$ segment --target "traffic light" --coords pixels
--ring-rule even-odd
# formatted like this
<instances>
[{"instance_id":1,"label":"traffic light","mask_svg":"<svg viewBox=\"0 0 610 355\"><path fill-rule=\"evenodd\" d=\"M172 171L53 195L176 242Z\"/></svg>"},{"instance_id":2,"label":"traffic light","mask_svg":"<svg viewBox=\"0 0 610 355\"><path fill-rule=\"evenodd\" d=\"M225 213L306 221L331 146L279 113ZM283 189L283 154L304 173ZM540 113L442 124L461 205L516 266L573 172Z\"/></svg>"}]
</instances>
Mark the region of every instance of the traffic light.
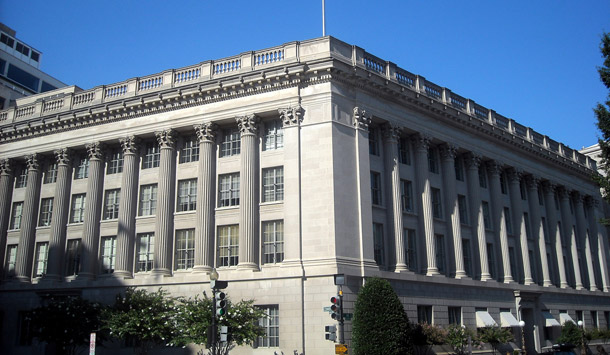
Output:
<instances>
[{"instance_id":1,"label":"traffic light","mask_svg":"<svg viewBox=\"0 0 610 355\"><path fill-rule=\"evenodd\" d=\"M332 342L336 341L336 331L337 329L335 325L329 325L325 326L325 339L327 340L334 341Z\"/></svg>"},{"instance_id":2,"label":"traffic light","mask_svg":"<svg viewBox=\"0 0 610 355\"><path fill-rule=\"evenodd\" d=\"M330 297L331 304L332 302L331 309L331 317L336 320L339 321L342 319L342 315L341 298L340 296Z\"/></svg>"},{"instance_id":3,"label":"traffic light","mask_svg":"<svg viewBox=\"0 0 610 355\"><path fill-rule=\"evenodd\" d=\"M224 316L227 312L227 308L226 310L227 305L227 301L225 300L226 296L224 292L217 292L215 296L216 308L216 315L219 316Z\"/></svg>"}]
</instances>

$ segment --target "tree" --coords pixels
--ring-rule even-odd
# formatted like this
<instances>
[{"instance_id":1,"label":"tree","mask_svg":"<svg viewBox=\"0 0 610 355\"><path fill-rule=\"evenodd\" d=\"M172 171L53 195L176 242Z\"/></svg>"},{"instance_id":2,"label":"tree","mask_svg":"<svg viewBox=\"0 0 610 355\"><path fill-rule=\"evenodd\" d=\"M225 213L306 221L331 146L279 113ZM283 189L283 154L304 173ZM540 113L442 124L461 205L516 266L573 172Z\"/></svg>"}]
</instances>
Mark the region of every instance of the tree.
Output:
<instances>
[{"instance_id":1,"label":"tree","mask_svg":"<svg viewBox=\"0 0 610 355\"><path fill-rule=\"evenodd\" d=\"M598 139L601 150L601 162L600 167L604 175L598 175L594 177L595 181L599 184L602 189L602 194L605 200L610 202L610 94L604 104L600 103L594 108L594 112L597 118L597 126L603 136ZM602 66L597 69L603 84L610 90L610 33L605 33L602 37L600 48L603 57L605 58ZM610 224L610 220L605 220L603 224Z\"/></svg>"},{"instance_id":2,"label":"tree","mask_svg":"<svg viewBox=\"0 0 610 355\"><path fill-rule=\"evenodd\" d=\"M359 292L355 303L352 333L352 343L355 355L367 355L412 354L412 349L409 321L402 304L388 281L378 278L369 278Z\"/></svg>"},{"instance_id":3,"label":"tree","mask_svg":"<svg viewBox=\"0 0 610 355\"><path fill-rule=\"evenodd\" d=\"M69 355L76 354L80 347L86 346L89 342L91 332L98 332L102 327L102 321L101 316L102 308L98 303L94 303L79 297L67 297L52 297L45 301L45 305L35 309L31 313L31 319L33 332L33 336L51 345L56 347L57 353ZM104 340L103 334L99 334L98 340Z\"/></svg>"},{"instance_id":4,"label":"tree","mask_svg":"<svg viewBox=\"0 0 610 355\"><path fill-rule=\"evenodd\" d=\"M582 341L583 335L582 331L574 322L568 321L563 324L561 328L561 333L558 339L557 338L557 343L562 344L572 344L579 347L582 347Z\"/></svg>"},{"instance_id":5,"label":"tree","mask_svg":"<svg viewBox=\"0 0 610 355\"><path fill-rule=\"evenodd\" d=\"M468 351L468 344L470 340L472 346L478 346L478 341L476 340L474 332L470 329L456 324L452 324L447 328L447 332L446 341L452 348L454 352L458 355L465 355Z\"/></svg>"},{"instance_id":6,"label":"tree","mask_svg":"<svg viewBox=\"0 0 610 355\"><path fill-rule=\"evenodd\" d=\"M514 339L512 332L507 328L502 328L498 326L486 326L478 329L478 340L482 343L487 343L491 345L495 354L499 346L499 345L508 343Z\"/></svg>"},{"instance_id":7,"label":"tree","mask_svg":"<svg viewBox=\"0 0 610 355\"><path fill-rule=\"evenodd\" d=\"M447 336L447 331L440 327L436 325L425 323L415 325L412 334L412 340L415 347L415 352L418 354L422 354L426 355L432 350L432 346L437 345L441 345L445 343Z\"/></svg>"}]
</instances>

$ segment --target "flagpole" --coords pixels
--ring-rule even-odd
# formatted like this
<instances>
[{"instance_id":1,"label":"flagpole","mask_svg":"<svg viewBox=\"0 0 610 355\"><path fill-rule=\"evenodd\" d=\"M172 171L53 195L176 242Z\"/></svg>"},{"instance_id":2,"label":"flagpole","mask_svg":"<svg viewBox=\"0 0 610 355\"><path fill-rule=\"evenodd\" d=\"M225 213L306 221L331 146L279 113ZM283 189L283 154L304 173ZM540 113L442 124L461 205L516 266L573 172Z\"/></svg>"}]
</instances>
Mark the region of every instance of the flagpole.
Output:
<instances>
[{"instance_id":1,"label":"flagpole","mask_svg":"<svg viewBox=\"0 0 610 355\"><path fill-rule=\"evenodd\" d=\"M322 20L323 32L323 36L326 36L326 32L325 17L325 0L322 0Z\"/></svg>"}]
</instances>

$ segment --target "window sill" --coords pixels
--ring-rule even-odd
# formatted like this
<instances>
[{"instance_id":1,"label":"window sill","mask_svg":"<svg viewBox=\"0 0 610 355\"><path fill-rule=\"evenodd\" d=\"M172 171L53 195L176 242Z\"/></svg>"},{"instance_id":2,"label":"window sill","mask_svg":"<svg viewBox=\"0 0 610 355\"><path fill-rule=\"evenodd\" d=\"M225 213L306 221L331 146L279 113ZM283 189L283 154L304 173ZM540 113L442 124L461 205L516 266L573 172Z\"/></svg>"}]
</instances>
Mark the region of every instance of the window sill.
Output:
<instances>
[{"instance_id":1,"label":"window sill","mask_svg":"<svg viewBox=\"0 0 610 355\"><path fill-rule=\"evenodd\" d=\"M239 205L235 205L237 206L230 206L218 207L214 210L219 211L230 210L235 209L239 209Z\"/></svg>"},{"instance_id":2,"label":"window sill","mask_svg":"<svg viewBox=\"0 0 610 355\"><path fill-rule=\"evenodd\" d=\"M183 211L175 212L174 214L175 216L186 215L192 214L196 213L196 210L189 210L187 211Z\"/></svg>"},{"instance_id":3,"label":"window sill","mask_svg":"<svg viewBox=\"0 0 610 355\"><path fill-rule=\"evenodd\" d=\"M83 225L84 222L69 222L68 225L68 227L75 226Z\"/></svg>"},{"instance_id":4,"label":"window sill","mask_svg":"<svg viewBox=\"0 0 610 355\"><path fill-rule=\"evenodd\" d=\"M115 219L104 219L99 222L101 223L109 223L118 222L118 218L113 218Z\"/></svg>"},{"instance_id":5,"label":"window sill","mask_svg":"<svg viewBox=\"0 0 610 355\"><path fill-rule=\"evenodd\" d=\"M136 216L136 220L143 220L153 218L157 215L152 214L154 215L152 215Z\"/></svg>"},{"instance_id":6,"label":"window sill","mask_svg":"<svg viewBox=\"0 0 610 355\"><path fill-rule=\"evenodd\" d=\"M259 207L260 206L277 205L285 203L284 202L284 200L278 200L276 201L271 201L263 202L259 203Z\"/></svg>"},{"instance_id":7,"label":"window sill","mask_svg":"<svg viewBox=\"0 0 610 355\"><path fill-rule=\"evenodd\" d=\"M52 226L50 224L48 225L38 226L37 225L36 230L41 230L48 229Z\"/></svg>"}]
</instances>

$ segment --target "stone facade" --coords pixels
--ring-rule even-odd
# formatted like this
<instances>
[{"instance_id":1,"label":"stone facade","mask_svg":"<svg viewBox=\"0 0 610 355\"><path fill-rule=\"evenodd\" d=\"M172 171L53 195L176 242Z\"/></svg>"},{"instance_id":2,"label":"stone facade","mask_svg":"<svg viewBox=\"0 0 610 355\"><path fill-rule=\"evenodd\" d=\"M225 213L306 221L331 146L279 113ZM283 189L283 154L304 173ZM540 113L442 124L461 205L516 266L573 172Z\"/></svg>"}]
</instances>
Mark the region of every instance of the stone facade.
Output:
<instances>
[{"instance_id":1,"label":"stone facade","mask_svg":"<svg viewBox=\"0 0 610 355\"><path fill-rule=\"evenodd\" d=\"M126 287L164 288L176 296L191 296L209 290L209 271L216 267L232 299L254 299L257 305L279 310L279 347L237 348L235 354L303 353L324 354L333 351L333 344L324 340L324 326L333 322L323 309L337 290L332 276L346 274L344 311L349 312L365 277L378 276L391 280L412 321L425 320L442 325L457 322L473 328L479 326L487 314L501 326L514 326L510 319L524 319L527 349L540 351L559 334L548 315L559 321L561 312L584 320L586 326L608 327L610 320L607 234L596 222L601 215L599 191L589 178L596 168L595 161L541 134L457 94L330 36L243 54L84 91L74 87L53 94L31 97L0 113L0 254L4 258L0 291L3 327L1 343L13 353L43 353L40 345L23 345L19 325L24 312L37 306L43 293L79 294L86 298L108 303ZM351 325L346 321L346 340L349 345Z\"/></svg>"}]
</instances>

